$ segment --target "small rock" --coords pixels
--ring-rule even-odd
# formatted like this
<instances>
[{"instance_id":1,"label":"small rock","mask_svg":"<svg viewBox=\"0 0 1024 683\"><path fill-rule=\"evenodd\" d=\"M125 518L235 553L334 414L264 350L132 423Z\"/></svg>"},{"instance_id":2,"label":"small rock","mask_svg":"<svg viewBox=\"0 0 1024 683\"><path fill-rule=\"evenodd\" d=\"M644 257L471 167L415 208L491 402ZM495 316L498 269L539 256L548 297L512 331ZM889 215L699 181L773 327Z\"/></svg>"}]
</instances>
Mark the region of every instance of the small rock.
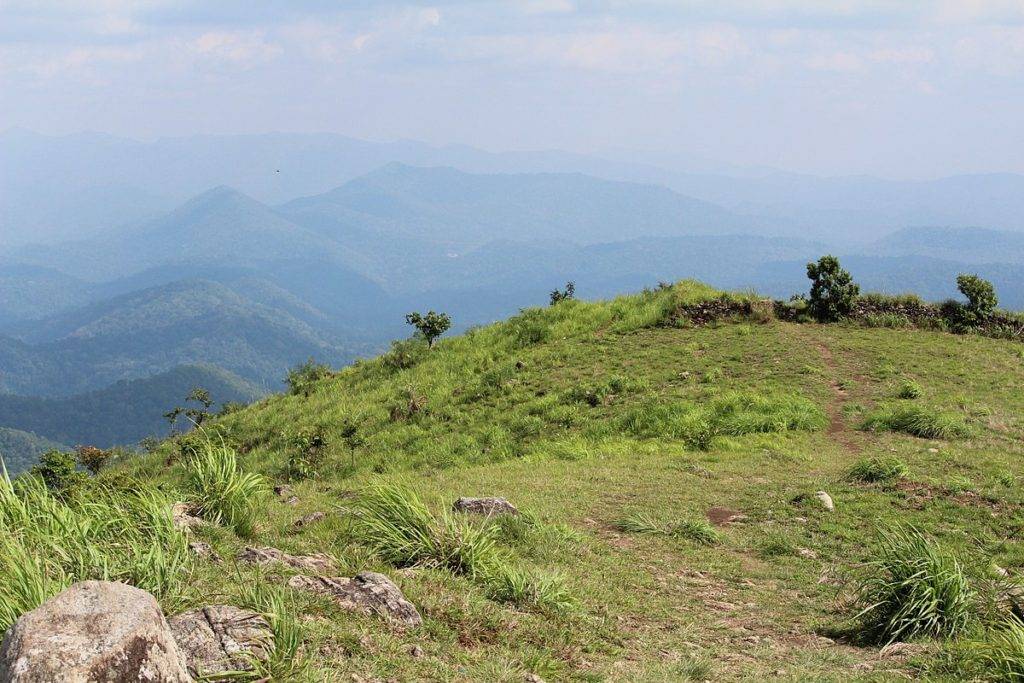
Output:
<instances>
[{"instance_id":1,"label":"small rock","mask_svg":"<svg viewBox=\"0 0 1024 683\"><path fill-rule=\"evenodd\" d=\"M797 548L797 554L801 557L808 559L817 559L817 554L814 550L806 548Z\"/></svg>"},{"instance_id":2,"label":"small rock","mask_svg":"<svg viewBox=\"0 0 1024 683\"><path fill-rule=\"evenodd\" d=\"M934 453L939 453L939 449L935 448L927 448L928 452L931 453L936 454Z\"/></svg>"},{"instance_id":3,"label":"small rock","mask_svg":"<svg viewBox=\"0 0 1024 683\"><path fill-rule=\"evenodd\" d=\"M304 516L293 523L294 528L301 528L322 520L326 518L326 513L321 511L317 511Z\"/></svg>"},{"instance_id":4,"label":"small rock","mask_svg":"<svg viewBox=\"0 0 1024 683\"><path fill-rule=\"evenodd\" d=\"M416 658L421 658L426 655L422 647L418 645L414 645L409 648L409 653L411 657Z\"/></svg>"},{"instance_id":5,"label":"small rock","mask_svg":"<svg viewBox=\"0 0 1024 683\"><path fill-rule=\"evenodd\" d=\"M322 553L316 553L309 555L291 555L275 548L269 547L247 547L236 556L239 561L252 564L265 565L280 563L296 569L318 573L326 573L334 571L336 566L332 557Z\"/></svg>"},{"instance_id":6,"label":"small rock","mask_svg":"<svg viewBox=\"0 0 1024 683\"><path fill-rule=\"evenodd\" d=\"M544 681L539 675L532 673L527 673L524 679L527 683L544 683Z\"/></svg>"},{"instance_id":7,"label":"small rock","mask_svg":"<svg viewBox=\"0 0 1024 683\"><path fill-rule=\"evenodd\" d=\"M828 511L834 511L835 508L833 500L827 492L823 491L817 491L814 495L824 509Z\"/></svg>"},{"instance_id":8,"label":"small rock","mask_svg":"<svg viewBox=\"0 0 1024 683\"><path fill-rule=\"evenodd\" d=\"M292 494L292 490L291 486L287 485L276 485L273 489L275 495L282 498L286 498Z\"/></svg>"},{"instance_id":9,"label":"small rock","mask_svg":"<svg viewBox=\"0 0 1024 683\"><path fill-rule=\"evenodd\" d=\"M299 503L299 498L293 495L288 498L283 502L287 505L294 506Z\"/></svg>"},{"instance_id":10,"label":"small rock","mask_svg":"<svg viewBox=\"0 0 1024 683\"><path fill-rule=\"evenodd\" d=\"M373 572L361 572L352 578L344 577L330 578L322 576L294 576L287 582L289 587L328 595L341 607L348 610L378 614L397 626L416 627L422 625L422 618L415 607L406 599L397 585L384 575Z\"/></svg>"},{"instance_id":11,"label":"small rock","mask_svg":"<svg viewBox=\"0 0 1024 683\"><path fill-rule=\"evenodd\" d=\"M44 683L59 681L67 683L144 681L154 683L191 683L186 662L154 597L145 591L120 583L97 581L84 581L73 585L37 608L21 616L8 631L0 647L0 681L7 683Z\"/></svg>"},{"instance_id":12,"label":"small rock","mask_svg":"<svg viewBox=\"0 0 1024 683\"><path fill-rule=\"evenodd\" d=\"M186 530L202 526L208 523L196 515L197 510L195 506L189 503L180 502L174 504L171 508L174 526L179 529Z\"/></svg>"},{"instance_id":13,"label":"small rock","mask_svg":"<svg viewBox=\"0 0 1024 683\"><path fill-rule=\"evenodd\" d=\"M504 515L519 515L518 509L514 506L505 498L491 497L480 498L460 497L453 505L453 511L493 516Z\"/></svg>"},{"instance_id":14,"label":"small rock","mask_svg":"<svg viewBox=\"0 0 1024 683\"><path fill-rule=\"evenodd\" d=\"M199 557L218 564L221 560L220 556L215 552L210 544L202 541L192 541L189 545L190 550Z\"/></svg>"},{"instance_id":15,"label":"small rock","mask_svg":"<svg viewBox=\"0 0 1024 683\"><path fill-rule=\"evenodd\" d=\"M170 627L178 645L185 655L190 674L195 677L213 677L233 671L251 671L257 662L266 661L273 648L273 633L269 624L263 616L255 612L237 607L220 605L196 609L173 617L170 621Z\"/></svg>"}]
</instances>

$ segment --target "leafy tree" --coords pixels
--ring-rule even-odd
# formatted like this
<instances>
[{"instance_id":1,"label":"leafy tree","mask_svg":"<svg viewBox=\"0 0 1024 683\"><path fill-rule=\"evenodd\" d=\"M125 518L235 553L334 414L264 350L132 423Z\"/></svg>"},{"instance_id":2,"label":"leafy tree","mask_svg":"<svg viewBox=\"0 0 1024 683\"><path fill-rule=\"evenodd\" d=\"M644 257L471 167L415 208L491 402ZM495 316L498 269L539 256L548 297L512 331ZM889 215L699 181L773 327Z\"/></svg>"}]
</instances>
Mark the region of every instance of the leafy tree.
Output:
<instances>
[{"instance_id":1,"label":"leafy tree","mask_svg":"<svg viewBox=\"0 0 1024 683\"><path fill-rule=\"evenodd\" d=\"M809 307L813 316L820 322L833 322L848 316L852 309L853 304L860 291L859 286L854 282L850 273L841 267L837 258L831 255L825 255L816 263L812 262L807 264L807 276L812 282L809 301Z\"/></svg>"},{"instance_id":2,"label":"leafy tree","mask_svg":"<svg viewBox=\"0 0 1024 683\"><path fill-rule=\"evenodd\" d=\"M113 455L113 451L101 449L94 446L80 445L75 448L75 457L78 464L88 470L91 474L96 475L107 463Z\"/></svg>"},{"instance_id":3,"label":"leafy tree","mask_svg":"<svg viewBox=\"0 0 1024 683\"><path fill-rule=\"evenodd\" d=\"M977 324L991 317L999 302L992 283L974 274L961 274L956 278L958 289L968 300L967 311Z\"/></svg>"},{"instance_id":4,"label":"leafy tree","mask_svg":"<svg viewBox=\"0 0 1024 683\"><path fill-rule=\"evenodd\" d=\"M209 410L213 404L209 391L201 387L194 387L185 400L185 406L176 407L164 415L172 428L183 414L194 426L199 427L211 415ZM195 403L199 406L189 406L188 403Z\"/></svg>"},{"instance_id":5,"label":"leafy tree","mask_svg":"<svg viewBox=\"0 0 1024 683\"><path fill-rule=\"evenodd\" d=\"M567 282L564 290L555 289L550 294L550 305L553 306L563 301L575 299L575 285L573 281Z\"/></svg>"},{"instance_id":6,"label":"leafy tree","mask_svg":"<svg viewBox=\"0 0 1024 683\"><path fill-rule=\"evenodd\" d=\"M431 310L425 315L415 312L406 315L406 320L407 324L415 326L418 332L427 340L429 348L432 348L436 339L451 327L451 319L446 313L437 313Z\"/></svg>"}]
</instances>

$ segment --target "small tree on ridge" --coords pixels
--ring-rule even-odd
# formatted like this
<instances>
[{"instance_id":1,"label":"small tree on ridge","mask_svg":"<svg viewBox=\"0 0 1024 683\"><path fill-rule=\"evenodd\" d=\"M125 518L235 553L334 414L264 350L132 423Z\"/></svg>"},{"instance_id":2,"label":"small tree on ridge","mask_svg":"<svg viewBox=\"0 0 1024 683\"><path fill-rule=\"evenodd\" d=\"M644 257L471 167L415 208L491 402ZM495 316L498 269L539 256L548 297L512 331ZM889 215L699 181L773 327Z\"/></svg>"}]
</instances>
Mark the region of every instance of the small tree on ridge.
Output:
<instances>
[{"instance_id":1,"label":"small tree on ridge","mask_svg":"<svg viewBox=\"0 0 1024 683\"><path fill-rule=\"evenodd\" d=\"M851 274L840 266L839 260L835 256L827 255L822 257L816 262L807 263L807 276L812 282L809 303L811 313L819 322L834 322L848 316L851 312L854 301L859 294L860 288L853 280Z\"/></svg>"},{"instance_id":2,"label":"small tree on ridge","mask_svg":"<svg viewBox=\"0 0 1024 683\"><path fill-rule=\"evenodd\" d=\"M417 330L428 342L428 347L432 348L436 339L451 327L451 319L446 313L437 313L431 310L425 315L415 312L406 315L406 320L407 324L415 326Z\"/></svg>"}]
</instances>

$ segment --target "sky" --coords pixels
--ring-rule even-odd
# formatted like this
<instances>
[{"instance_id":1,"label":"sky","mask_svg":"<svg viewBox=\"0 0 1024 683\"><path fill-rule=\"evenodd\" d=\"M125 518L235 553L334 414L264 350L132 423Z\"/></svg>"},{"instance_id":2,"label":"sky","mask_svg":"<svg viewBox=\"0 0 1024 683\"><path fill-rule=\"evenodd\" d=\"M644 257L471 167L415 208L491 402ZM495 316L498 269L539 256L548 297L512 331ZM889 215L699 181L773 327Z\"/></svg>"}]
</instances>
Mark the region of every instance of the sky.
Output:
<instances>
[{"instance_id":1,"label":"sky","mask_svg":"<svg viewBox=\"0 0 1024 683\"><path fill-rule=\"evenodd\" d=\"M17 126L55 135L90 129L144 139L201 133L332 132L373 140L415 139L437 144L467 144L493 150L556 149L654 162L669 166L772 167L817 174L871 174L894 178L919 178L971 172L1024 171L1024 0L445 0L397 3L386 0L137 0L0 0L0 130Z\"/></svg>"}]
</instances>

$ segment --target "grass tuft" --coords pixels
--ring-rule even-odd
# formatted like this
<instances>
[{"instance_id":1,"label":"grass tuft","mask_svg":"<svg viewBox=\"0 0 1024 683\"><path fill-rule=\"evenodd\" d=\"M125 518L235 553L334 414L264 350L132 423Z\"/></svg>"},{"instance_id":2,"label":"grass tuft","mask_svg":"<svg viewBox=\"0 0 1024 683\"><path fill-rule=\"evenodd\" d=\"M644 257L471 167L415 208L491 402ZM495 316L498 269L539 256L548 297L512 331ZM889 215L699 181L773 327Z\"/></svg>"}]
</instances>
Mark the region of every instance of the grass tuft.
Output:
<instances>
[{"instance_id":1,"label":"grass tuft","mask_svg":"<svg viewBox=\"0 0 1024 683\"><path fill-rule=\"evenodd\" d=\"M185 484L190 497L203 518L211 522L223 524L233 529L237 535L243 538L254 537L259 522L264 514L263 499L268 487L264 478L257 474L243 472L238 464L236 451L223 443L216 444L208 438L200 443L185 464L186 474Z\"/></svg>"},{"instance_id":2,"label":"grass tuft","mask_svg":"<svg viewBox=\"0 0 1024 683\"><path fill-rule=\"evenodd\" d=\"M619 530L629 533L656 535L684 539L699 545L715 545L721 541L721 534L705 520L684 520L668 525L660 523L644 513L637 512L618 520L615 525Z\"/></svg>"},{"instance_id":3,"label":"grass tuft","mask_svg":"<svg viewBox=\"0 0 1024 683\"><path fill-rule=\"evenodd\" d=\"M848 473L848 480L869 483L890 482L905 477L908 473L908 468L903 461L895 457L876 456L857 461L850 469Z\"/></svg>"},{"instance_id":4,"label":"grass tuft","mask_svg":"<svg viewBox=\"0 0 1024 683\"><path fill-rule=\"evenodd\" d=\"M970 429L960 416L954 414L944 413L923 406L909 405L885 408L869 416L861 426L862 430L877 431L882 430L904 433L923 438L950 439L970 436Z\"/></svg>"},{"instance_id":5,"label":"grass tuft","mask_svg":"<svg viewBox=\"0 0 1024 683\"><path fill-rule=\"evenodd\" d=\"M916 637L954 637L965 632L974 620L975 595L970 586L964 569L957 558L947 553L914 527L897 527L880 533L874 559L868 564L869 572L857 584L857 600L860 610L856 617L860 623L865 637L873 642L887 644Z\"/></svg>"}]
</instances>

